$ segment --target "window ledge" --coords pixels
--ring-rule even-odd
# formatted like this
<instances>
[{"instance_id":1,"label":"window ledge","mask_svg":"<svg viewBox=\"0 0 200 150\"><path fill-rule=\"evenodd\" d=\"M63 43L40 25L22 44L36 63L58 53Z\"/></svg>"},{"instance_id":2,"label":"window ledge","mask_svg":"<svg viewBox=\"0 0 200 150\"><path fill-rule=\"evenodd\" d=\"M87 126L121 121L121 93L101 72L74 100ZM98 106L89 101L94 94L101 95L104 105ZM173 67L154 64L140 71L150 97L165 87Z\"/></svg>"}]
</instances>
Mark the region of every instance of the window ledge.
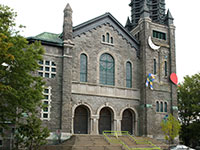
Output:
<instances>
[{"instance_id":1,"label":"window ledge","mask_svg":"<svg viewBox=\"0 0 200 150\"><path fill-rule=\"evenodd\" d=\"M39 118L43 121L50 121L52 119L48 118Z\"/></svg>"},{"instance_id":2,"label":"window ledge","mask_svg":"<svg viewBox=\"0 0 200 150\"><path fill-rule=\"evenodd\" d=\"M113 43L109 43L101 41L102 45L103 44L111 46L115 46L114 45Z\"/></svg>"}]
</instances>

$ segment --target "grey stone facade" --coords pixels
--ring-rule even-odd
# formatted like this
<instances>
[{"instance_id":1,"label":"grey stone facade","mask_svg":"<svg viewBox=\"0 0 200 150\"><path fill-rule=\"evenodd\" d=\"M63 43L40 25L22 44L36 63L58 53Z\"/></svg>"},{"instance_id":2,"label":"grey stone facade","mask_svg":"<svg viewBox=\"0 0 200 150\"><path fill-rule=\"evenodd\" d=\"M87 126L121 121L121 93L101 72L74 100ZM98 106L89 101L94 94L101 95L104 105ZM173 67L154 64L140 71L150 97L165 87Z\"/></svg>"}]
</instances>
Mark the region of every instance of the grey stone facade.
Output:
<instances>
[{"instance_id":1,"label":"grey stone facade","mask_svg":"<svg viewBox=\"0 0 200 150\"><path fill-rule=\"evenodd\" d=\"M132 114L132 133L140 136L144 135L159 139L163 139L163 135L161 131L160 124L164 117L170 113L177 115L177 105L176 88L169 79L170 73L176 72L175 43L175 28L173 24L172 18L168 18L168 25L153 23L148 16L148 10L140 19L137 26L129 32L110 14L108 13L88 21L73 28L71 19L72 10L68 4L65 10L63 32L60 36L63 41L63 46L52 46L44 44L46 51L44 59L55 61L57 68L56 78L52 79L46 79L47 85L52 87L52 99L50 117L50 121L43 121L50 129L52 134L61 129L63 137L68 134L74 134L77 127L75 124L76 116L76 109L82 107L87 110L88 115L87 122L87 134L99 134L99 122L101 115L101 110L106 107L111 113L111 130L115 130L120 131L122 128L123 112L128 109ZM100 56L105 53L111 55L115 61L114 70L114 85L108 85L100 84ZM80 60L81 54L87 55L87 82L80 82ZM130 61L132 65L132 88L126 88L126 62ZM156 68L157 72L153 84L153 90L145 86L146 81L148 74L154 72L154 58L156 61ZM166 34L166 40L153 37L153 30ZM113 39L111 44L102 40L103 35L108 33ZM152 49L147 41L150 36L154 45L161 46L158 50ZM157 111L156 104L158 102L162 104L164 110L167 103L167 110Z\"/></svg>"},{"instance_id":2,"label":"grey stone facade","mask_svg":"<svg viewBox=\"0 0 200 150\"><path fill-rule=\"evenodd\" d=\"M72 28L72 10L68 4L64 11L64 16L63 33L59 35L48 33L44 33L35 37L28 38L30 43L36 40L40 40L46 51L44 55L44 61L52 61L56 66L56 76L53 78L44 78L47 87L51 87L51 100L48 116L48 120L41 116L44 124L48 126L51 132L49 139L53 139L58 131L62 133L61 138L66 138L69 134L79 133L79 127L82 134L82 127L85 123L86 130L84 132L87 134L100 134L101 123L103 109L109 111L110 117L110 126L110 130L121 131L124 127L124 120L130 124L126 127L132 134L140 136L148 136L159 139L163 139L164 137L161 131L160 124L164 117L170 113L177 116L177 99L176 86L170 80L170 74L176 71L175 40L175 28L173 24L173 19L169 11L166 17L167 24L159 24L154 22L150 19L148 10L143 11L143 14L139 21L137 26L130 31L126 30L112 15L108 13L93 19ZM114 81L113 85L109 85L101 84L100 79L100 57L105 53L111 56L114 60ZM81 63L80 59L82 53L87 57L87 82L81 82L80 77ZM154 72L154 59L156 62L156 71L155 80L153 83L153 90L145 86L146 81L148 74ZM126 83L126 73L127 75L126 65L127 61L131 63L132 87L127 88ZM87 120L79 125L76 124L77 120L82 114L78 112L78 107L87 112L85 116ZM165 35L165 39L162 39L154 37L154 31L158 32ZM160 46L159 49L153 49L148 42L150 36L155 46ZM107 42L106 36L112 37L112 42ZM125 117L125 110L130 115ZM126 117L131 117L131 123ZM159 110L157 110L157 102L159 105ZM163 104L163 112L161 109Z\"/></svg>"}]
</instances>

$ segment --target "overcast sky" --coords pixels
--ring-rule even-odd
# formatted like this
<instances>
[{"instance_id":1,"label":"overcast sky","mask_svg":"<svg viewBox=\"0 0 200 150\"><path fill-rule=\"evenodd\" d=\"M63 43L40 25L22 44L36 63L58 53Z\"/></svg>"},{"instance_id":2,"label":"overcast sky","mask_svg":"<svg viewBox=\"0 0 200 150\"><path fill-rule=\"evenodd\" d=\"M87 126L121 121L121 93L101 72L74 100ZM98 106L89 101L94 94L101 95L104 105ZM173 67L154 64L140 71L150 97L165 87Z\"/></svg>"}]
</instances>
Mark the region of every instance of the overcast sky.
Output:
<instances>
[{"instance_id":1,"label":"overcast sky","mask_svg":"<svg viewBox=\"0 0 200 150\"><path fill-rule=\"evenodd\" d=\"M17 24L21 24L26 26L26 28L22 34L27 37L30 36L34 36L43 32L60 33L62 32L63 16L63 11L67 3L69 3L73 10L73 25L75 26L88 20L94 18L107 12L109 12L123 25L125 25L127 18L131 14L129 4L131 0L1 0L0 4L4 4L14 9L18 14L17 21L16 19ZM176 45L177 67L177 73L179 81L183 81L183 76L190 75L200 72L200 49L198 45L200 44L200 23L199 18L200 12L199 8L200 4L200 0L165 0L166 4L166 10L169 8L174 18L174 23L176 27Z\"/></svg>"}]
</instances>

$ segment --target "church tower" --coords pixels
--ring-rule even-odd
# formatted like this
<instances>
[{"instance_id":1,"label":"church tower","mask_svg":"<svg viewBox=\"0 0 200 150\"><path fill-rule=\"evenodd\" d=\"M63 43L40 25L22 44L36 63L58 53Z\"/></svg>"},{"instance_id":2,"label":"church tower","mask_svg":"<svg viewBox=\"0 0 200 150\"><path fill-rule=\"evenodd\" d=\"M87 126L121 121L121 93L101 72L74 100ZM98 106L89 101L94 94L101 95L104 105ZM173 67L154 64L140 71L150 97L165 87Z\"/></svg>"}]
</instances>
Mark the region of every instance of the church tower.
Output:
<instances>
[{"instance_id":1,"label":"church tower","mask_svg":"<svg viewBox=\"0 0 200 150\"><path fill-rule=\"evenodd\" d=\"M132 28L136 27L138 24L138 22L141 17L144 6L147 6L149 10L149 14L152 21L157 23L164 24L165 18L165 0L131 0L131 3L129 5L131 8L131 24Z\"/></svg>"},{"instance_id":2,"label":"church tower","mask_svg":"<svg viewBox=\"0 0 200 150\"><path fill-rule=\"evenodd\" d=\"M140 125L139 131L141 135L149 136L150 137L160 139L164 139L163 134L161 131L160 122L170 114L177 116L177 100L176 85L171 82L170 77L171 73L176 73L175 38L175 27L173 23L173 18L169 10L165 15L165 4L164 0L132 0L130 5L131 7L131 21L127 21L126 27L135 37L139 41L140 45L140 72L139 70L140 78L140 87L141 95L139 123ZM147 78L152 78L152 76L156 77L151 88L147 81Z\"/></svg>"}]
</instances>

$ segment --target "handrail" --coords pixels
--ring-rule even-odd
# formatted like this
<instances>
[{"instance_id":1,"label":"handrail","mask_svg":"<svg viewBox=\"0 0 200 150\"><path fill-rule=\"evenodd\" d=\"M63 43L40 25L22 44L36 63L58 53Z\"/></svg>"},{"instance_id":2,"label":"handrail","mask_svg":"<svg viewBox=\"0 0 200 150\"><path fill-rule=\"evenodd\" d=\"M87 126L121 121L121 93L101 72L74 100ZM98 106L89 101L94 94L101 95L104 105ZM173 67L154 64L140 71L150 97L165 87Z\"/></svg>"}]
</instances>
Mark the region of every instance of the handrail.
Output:
<instances>
[{"instance_id":1,"label":"handrail","mask_svg":"<svg viewBox=\"0 0 200 150\"><path fill-rule=\"evenodd\" d=\"M118 144L122 145L125 149L130 150L162 150L160 149L162 148L158 147L151 142L147 140L139 140L135 138L128 133L128 131L103 131L103 134L105 138L109 143ZM147 144L153 147L149 148L131 148L121 140L118 137L120 136L127 136L132 139L135 143L139 145L142 144ZM112 139L108 136L113 136L117 139Z\"/></svg>"}]
</instances>

